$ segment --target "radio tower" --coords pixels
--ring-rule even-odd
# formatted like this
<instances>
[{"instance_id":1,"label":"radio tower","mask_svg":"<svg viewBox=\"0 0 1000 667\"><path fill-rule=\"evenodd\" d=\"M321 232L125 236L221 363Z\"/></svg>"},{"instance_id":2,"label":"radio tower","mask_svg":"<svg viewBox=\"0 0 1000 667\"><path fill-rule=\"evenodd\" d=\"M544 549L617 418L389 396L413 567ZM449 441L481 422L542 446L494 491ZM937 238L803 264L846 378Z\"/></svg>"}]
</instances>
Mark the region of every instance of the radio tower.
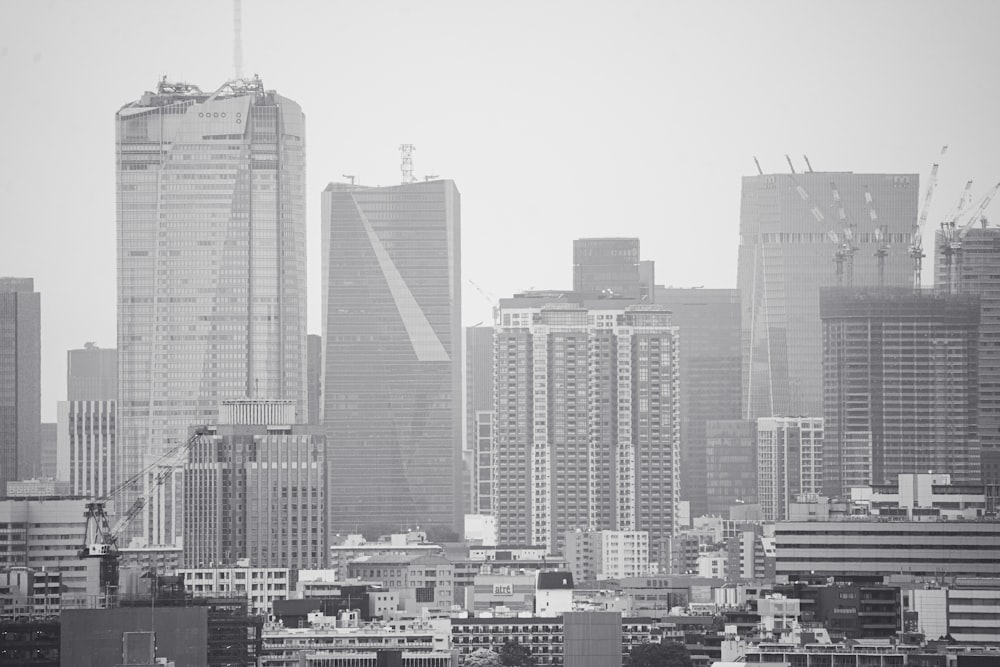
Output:
<instances>
[{"instance_id":1,"label":"radio tower","mask_svg":"<svg viewBox=\"0 0 1000 667\"><path fill-rule=\"evenodd\" d=\"M242 79L242 65L241 16L241 0L233 0L234 22L234 43L233 50L235 77L236 81Z\"/></svg>"},{"instance_id":2,"label":"radio tower","mask_svg":"<svg viewBox=\"0 0 1000 667\"><path fill-rule=\"evenodd\" d=\"M401 155L402 162L401 162L402 184L408 184L417 181L413 175L412 153L415 149L415 146L411 144L401 144L399 148Z\"/></svg>"}]
</instances>

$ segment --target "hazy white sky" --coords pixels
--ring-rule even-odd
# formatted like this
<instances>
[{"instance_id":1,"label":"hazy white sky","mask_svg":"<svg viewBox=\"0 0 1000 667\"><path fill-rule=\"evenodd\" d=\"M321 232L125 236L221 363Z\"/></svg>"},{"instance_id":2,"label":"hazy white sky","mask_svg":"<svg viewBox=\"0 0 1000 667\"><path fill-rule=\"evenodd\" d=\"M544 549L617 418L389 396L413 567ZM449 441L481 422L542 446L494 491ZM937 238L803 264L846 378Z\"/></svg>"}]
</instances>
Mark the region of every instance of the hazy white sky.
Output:
<instances>
[{"instance_id":1,"label":"hazy white sky","mask_svg":"<svg viewBox=\"0 0 1000 667\"><path fill-rule=\"evenodd\" d=\"M243 1L244 74L259 73L266 85L299 102L307 115L309 266L309 330L320 333L319 194L327 182L355 173L365 185L399 182L399 143L415 143L415 174L454 178L462 195L463 275L497 298L525 288L566 288L571 285L572 239L587 236L639 236L644 258L656 260L658 282L678 286L735 287L740 176L754 173L753 154L767 171L786 171L785 152L801 166L804 152L817 170L927 173L942 143L950 144L930 222L954 204L966 179L975 178L977 195L1000 178L1000 38L1000 2L802 2L476 1ZM43 306L43 419L54 422L55 402L65 398L65 351L92 339L103 347L115 347L114 113L165 75L212 90L233 74L231 1L2 1L0 11L0 233L0 275L34 276ZM465 282L463 310L466 325L490 319L490 301Z\"/></svg>"}]
</instances>

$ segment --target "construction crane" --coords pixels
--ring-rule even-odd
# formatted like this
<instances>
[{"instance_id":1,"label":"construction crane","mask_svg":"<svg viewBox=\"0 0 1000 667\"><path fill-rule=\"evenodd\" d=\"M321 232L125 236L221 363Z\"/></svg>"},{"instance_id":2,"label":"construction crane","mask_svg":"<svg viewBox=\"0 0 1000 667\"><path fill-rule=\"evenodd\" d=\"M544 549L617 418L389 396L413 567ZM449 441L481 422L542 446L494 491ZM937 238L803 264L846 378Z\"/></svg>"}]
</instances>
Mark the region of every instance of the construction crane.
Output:
<instances>
[{"instance_id":1,"label":"construction crane","mask_svg":"<svg viewBox=\"0 0 1000 667\"><path fill-rule=\"evenodd\" d=\"M970 193L972 181L969 181L960 200L948 217L941 225L944 242L942 248L944 256L945 270L949 278L950 292L957 293L962 261L962 241L974 224L978 221L984 229L987 223L984 212L1000 189L1000 183L995 184L978 202L967 217L962 220L962 214L971 198Z\"/></svg>"},{"instance_id":2,"label":"construction crane","mask_svg":"<svg viewBox=\"0 0 1000 667\"><path fill-rule=\"evenodd\" d=\"M834 260L836 264L837 285L841 287L844 283L844 266L845 262L849 264L848 277L848 287L853 283L853 254L857 249L853 243L853 229L847 221L846 213L841 204L838 213L843 222L843 230L840 234L829 224L821 209L814 202L811 196L794 175L790 176L800 197L807 206L815 219L824 229L826 236L837 246L834 252ZM835 202L841 203L839 192L836 187L835 183L831 182Z\"/></svg>"},{"instance_id":3,"label":"construction crane","mask_svg":"<svg viewBox=\"0 0 1000 667\"><path fill-rule=\"evenodd\" d=\"M911 243L909 249L909 255L913 261L914 289L919 290L921 286L922 260L925 256L922 247L922 236L924 225L928 216L930 205L937 183L937 175L940 163L934 163L931 170L927 188L923 202L922 209L911 230ZM941 150L940 154L941 158L946 154L948 146L944 145Z\"/></svg>"},{"instance_id":4,"label":"construction crane","mask_svg":"<svg viewBox=\"0 0 1000 667\"><path fill-rule=\"evenodd\" d=\"M118 540L125 528L142 512L149 500L174 472L174 466L162 464L177 457L185 455L198 439L209 432L207 427L198 427L187 441L174 447L149 465L98 499L87 503L85 507L86 530L83 547L78 555L82 558L101 558L100 575L100 590L107 596L113 595L118 586L118 562L120 558ZM138 483L157 467L161 467L147 491L139 495L112 528L105 507L107 503L123 496L124 491Z\"/></svg>"},{"instance_id":5,"label":"construction crane","mask_svg":"<svg viewBox=\"0 0 1000 667\"><path fill-rule=\"evenodd\" d=\"M875 238L877 246L874 255L877 261L879 288L884 287L885 282L884 278L885 260L888 254L889 247L888 226L884 224L880 224L872 195L868 186L865 186L865 201L868 207L869 215L870 219L875 230Z\"/></svg>"}]
</instances>

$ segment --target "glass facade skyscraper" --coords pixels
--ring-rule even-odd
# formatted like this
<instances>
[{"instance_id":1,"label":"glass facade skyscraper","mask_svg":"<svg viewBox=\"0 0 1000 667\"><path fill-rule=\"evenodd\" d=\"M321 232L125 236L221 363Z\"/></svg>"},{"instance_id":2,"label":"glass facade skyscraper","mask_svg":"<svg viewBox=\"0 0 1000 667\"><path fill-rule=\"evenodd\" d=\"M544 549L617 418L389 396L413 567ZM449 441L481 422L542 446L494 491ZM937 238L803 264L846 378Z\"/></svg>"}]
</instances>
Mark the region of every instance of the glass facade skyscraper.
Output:
<instances>
[{"instance_id":1,"label":"glass facade skyscraper","mask_svg":"<svg viewBox=\"0 0 1000 667\"><path fill-rule=\"evenodd\" d=\"M387 187L366 187L330 184L322 196L325 375L324 382L324 418L330 451L331 530L335 533L360 532L377 535L417 526L433 535L458 528L462 512L462 392L460 244L460 196L452 180L438 180Z\"/></svg>"},{"instance_id":2,"label":"glass facade skyscraper","mask_svg":"<svg viewBox=\"0 0 1000 667\"><path fill-rule=\"evenodd\" d=\"M831 184L837 185L847 222L854 230L853 272L845 267L845 284L850 281L855 286L879 285L876 228L866 203L865 190L869 189L888 245L883 274L885 286L912 286L912 262L908 254L912 225L917 216L918 174L856 174L848 172L773 174L743 177L738 274L741 308L744 417L751 418L777 416L820 416L823 410L822 329L819 314L819 287L837 285L837 269L833 257L836 246L826 232L843 230ZM827 226L817 221L813 206L826 218ZM810 195L809 203L803 199L799 187Z\"/></svg>"},{"instance_id":3,"label":"glass facade skyscraper","mask_svg":"<svg viewBox=\"0 0 1000 667\"><path fill-rule=\"evenodd\" d=\"M40 451L40 301L40 294L34 290L33 278L1 277L0 282L0 497L6 496L6 482L30 477L39 474L41 462Z\"/></svg>"},{"instance_id":4,"label":"glass facade skyscraper","mask_svg":"<svg viewBox=\"0 0 1000 667\"><path fill-rule=\"evenodd\" d=\"M303 411L306 385L304 162L304 116L298 104L264 88L260 79L233 81L208 94L191 85L160 81L156 92L148 92L116 113L117 185L119 401L118 479L126 479L186 439L190 425L214 423L220 400L248 397L294 400ZM147 538L157 543L171 543L180 534L177 486L168 482L136 523Z\"/></svg>"}]
</instances>

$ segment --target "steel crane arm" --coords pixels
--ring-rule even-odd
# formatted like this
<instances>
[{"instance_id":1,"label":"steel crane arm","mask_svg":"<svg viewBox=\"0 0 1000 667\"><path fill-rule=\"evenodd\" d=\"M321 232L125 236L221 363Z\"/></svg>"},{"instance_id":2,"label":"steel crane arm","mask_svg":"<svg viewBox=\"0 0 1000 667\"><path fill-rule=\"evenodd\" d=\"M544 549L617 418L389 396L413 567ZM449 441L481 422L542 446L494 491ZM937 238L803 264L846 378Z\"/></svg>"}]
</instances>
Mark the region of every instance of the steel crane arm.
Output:
<instances>
[{"instance_id":1,"label":"steel crane arm","mask_svg":"<svg viewBox=\"0 0 1000 667\"><path fill-rule=\"evenodd\" d=\"M983 218L983 213L1000 190L1000 181L985 194L974 208L968 219L960 224L956 222L956 225L960 230L958 234L959 239L965 236L973 224Z\"/></svg>"},{"instance_id":2,"label":"steel crane arm","mask_svg":"<svg viewBox=\"0 0 1000 667\"><path fill-rule=\"evenodd\" d=\"M928 183L923 202L921 211L913 227L911 235L911 255L921 253L922 249L922 233L929 213L930 205L938 180L939 163L934 163L931 170ZM942 147L940 155L945 156L948 146L946 145Z\"/></svg>"},{"instance_id":3,"label":"steel crane arm","mask_svg":"<svg viewBox=\"0 0 1000 667\"><path fill-rule=\"evenodd\" d=\"M789 175L796 187L796 191L805 204L809 207L810 212L819 224L824 228L824 232L833 243L840 244L841 240L837 232L827 220L821 209L815 203L811 196L794 175Z\"/></svg>"}]
</instances>

